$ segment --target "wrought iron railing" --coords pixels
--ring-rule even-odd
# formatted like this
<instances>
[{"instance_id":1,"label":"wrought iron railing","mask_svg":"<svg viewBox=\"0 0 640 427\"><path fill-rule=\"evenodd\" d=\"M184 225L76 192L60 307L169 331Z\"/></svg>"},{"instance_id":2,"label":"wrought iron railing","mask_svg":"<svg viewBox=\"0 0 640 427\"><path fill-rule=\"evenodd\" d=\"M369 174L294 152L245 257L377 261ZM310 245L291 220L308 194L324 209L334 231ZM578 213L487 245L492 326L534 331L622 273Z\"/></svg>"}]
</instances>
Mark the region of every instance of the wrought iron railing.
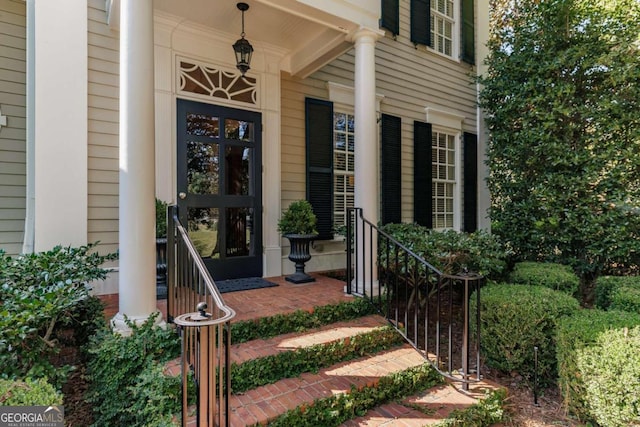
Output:
<instances>
[{"instance_id":1,"label":"wrought iron railing","mask_svg":"<svg viewBox=\"0 0 640 427\"><path fill-rule=\"evenodd\" d=\"M443 273L409 248L364 218L362 208L349 209L347 227L347 292L361 295L369 299L398 331L445 377L461 383L464 390L468 390L469 384L481 380L480 357L480 289L485 279L481 276L466 272L455 275ZM470 314L470 300L472 293L476 299L476 311Z\"/></svg>"},{"instance_id":2,"label":"wrought iron railing","mask_svg":"<svg viewBox=\"0 0 640 427\"><path fill-rule=\"evenodd\" d=\"M187 231L179 221L177 206L169 206L168 211L167 267L168 279L167 304L168 318L178 325L182 339L182 425L186 427L188 420L188 381L191 373L196 387L196 426L229 426L230 360L230 320L235 316L235 312L225 304L214 282L189 237Z\"/></svg>"}]
</instances>

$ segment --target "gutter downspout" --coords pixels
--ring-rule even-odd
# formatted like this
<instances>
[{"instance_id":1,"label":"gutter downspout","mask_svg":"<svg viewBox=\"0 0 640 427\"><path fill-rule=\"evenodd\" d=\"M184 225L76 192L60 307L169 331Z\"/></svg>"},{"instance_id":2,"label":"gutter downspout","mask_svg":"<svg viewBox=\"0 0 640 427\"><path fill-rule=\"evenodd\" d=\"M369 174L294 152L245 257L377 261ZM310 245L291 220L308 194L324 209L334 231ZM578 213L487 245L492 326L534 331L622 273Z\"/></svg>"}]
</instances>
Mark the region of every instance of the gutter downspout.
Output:
<instances>
[{"instance_id":1,"label":"gutter downspout","mask_svg":"<svg viewBox=\"0 0 640 427\"><path fill-rule=\"evenodd\" d=\"M24 235L22 253L33 253L35 241L35 65L35 0L27 0L27 26L26 30L27 38L26 55L27 63L26 80L27 78L26 97L26 207L24 227Z\"/></svg>"}]
</instances>

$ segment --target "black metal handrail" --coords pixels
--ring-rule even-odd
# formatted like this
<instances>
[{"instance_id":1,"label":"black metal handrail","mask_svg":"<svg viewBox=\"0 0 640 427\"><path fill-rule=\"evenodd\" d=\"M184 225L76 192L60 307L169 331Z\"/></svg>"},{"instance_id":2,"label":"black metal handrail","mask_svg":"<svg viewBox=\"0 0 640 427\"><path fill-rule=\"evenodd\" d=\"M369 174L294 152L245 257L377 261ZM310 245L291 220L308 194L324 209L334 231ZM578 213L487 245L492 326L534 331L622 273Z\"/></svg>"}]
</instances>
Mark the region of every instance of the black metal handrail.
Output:
<instances>
[{"instance_id":1,"label":"black metal handrail","mask_svg":"<svg viewBox=\"0 0 640 427\"><path fill-rule=\"evenodd\" d=\"M186 426L188 421L187 380L191 371L196 387L196 422L198 426L229 426L230 368L230 321L235 315L235 311L225 304L206 266L189 238L187 231L179 221L177 206L169 206L167 222L167 259L168 287L167 304L168 318L179 326L182 340L182 425ZM197 307L199 312L190 313Z\"/></svg>"},{"instance_id":2,"label":"black metal handrail","mask_svg":"<svg viewBox=\"0 0 640 427\"><path fill-rule=\"evenodd\" d=\"M469 383L480 381L480 289L484 281L483 277L474 273L445 274L402 243L364 218L362 208L352 208L348 210L347 232L347 292L360 294L369 299L387 319L404 337L415 348L444 376L454 381L461 382L464 390L468 390ZM477 301L475 313L470 313L470 297L473 292Z\"/></svg>"}]
</instances>

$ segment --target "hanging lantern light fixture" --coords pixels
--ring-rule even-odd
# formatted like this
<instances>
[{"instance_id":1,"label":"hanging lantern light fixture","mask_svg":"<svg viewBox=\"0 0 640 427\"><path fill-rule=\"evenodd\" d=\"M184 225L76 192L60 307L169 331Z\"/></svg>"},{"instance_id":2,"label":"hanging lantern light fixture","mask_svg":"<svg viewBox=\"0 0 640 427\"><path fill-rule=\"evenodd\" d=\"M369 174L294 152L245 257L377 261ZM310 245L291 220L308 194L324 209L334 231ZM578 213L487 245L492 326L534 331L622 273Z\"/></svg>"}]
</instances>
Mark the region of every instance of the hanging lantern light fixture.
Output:
<instances>
[{"instance_id":1,"label":"hanging lantern light fixture","mask_svg":"<svg viewBox=\"0 0 640 427\"><path fill-rule=\"evenodd\" d=\"M242 13L242 27L241 38L236 41L233 45L234 52L235 52L237 67L239 69L243 76L250 68L251 57L254 49L250 43L245 39L244 20L244 12L249 9L249 4L241 2L237 3L237 7Z\"/></svg>"}]
</instances>

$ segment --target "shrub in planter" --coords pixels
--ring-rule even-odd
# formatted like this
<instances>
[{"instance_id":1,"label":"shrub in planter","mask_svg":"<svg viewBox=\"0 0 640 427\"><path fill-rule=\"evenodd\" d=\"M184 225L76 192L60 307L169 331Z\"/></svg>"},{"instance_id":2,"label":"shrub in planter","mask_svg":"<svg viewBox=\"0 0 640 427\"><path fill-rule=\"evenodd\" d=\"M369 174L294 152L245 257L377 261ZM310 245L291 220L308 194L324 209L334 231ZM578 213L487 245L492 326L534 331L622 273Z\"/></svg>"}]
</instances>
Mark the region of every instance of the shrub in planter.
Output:
<instances>
[{"instance_id":1,"label":"shrub in planter","mask_svg":"<svg viewBox=\"0 0 640 427\"><path fill-rule=\"evenodd\" d=\"M484 287L481 291L480 305L481 317L481 349L488 365L505 373L516 372L528 380L532 380L534 376L534 347L538 346L538 373L541 385L547 385L554 382L557 378L555 341L556 329L558 322L580 310L578 301L569 295L540 286L501 284L495 284ZM475 312L476 298L471 296L471 312Z\"/></svg>"},{"instance_id":2,"label":"shrub in planter","mask_svg":"<svg viewBox=\"0 0 640 427\"><path fill-rule=\"evenodd\" d=\"M0 406L40 406L63 405L63 397L61 393L44 378L36 379L27 378L23 380L14 380L0 379Z\"/></svg>"},{"instance_id":3,"label":"shrub in planter","mask_svg":"<svg viewBox=\"0 0 640 427\"><path fill-rule=\"evenodd\" d=\"M569 266L555 263L532 262L526 261L517 263L509 276L509 282L516 284L544 286L556 290L564 292L570 295L575 295L579 288L579 278Z\"/></svg>"},{"instance_id":4,"label":"shrub in planter","mask_svg":"<svg viewBox=\"0 0 640 427\"><path fill-rule=\"evenodd\" d=\"M617 289L622 287L640 290L640 276L601 276L596 280L595 287L595 303L596 307L605 310L610 308L612 301L612 296L616 291Z\"/></svg>"},{"instance_id":5,"label":"shrub in planter","mask_svg":"<svg viewBox=\"0 0 640 427\"><path fill-rule=\"evenodd\" d=\"M573 316L564 320L558 328L557 335L557 354L559 378L559 386L563 399L564 404L569 412L575 415L580 419L586 421L593 419L592 408L589 396L588 387L593 387L592 381L600 382L600 374L595 378L593 373L583 371L582 368L589 365L585 362L577 363L587 348L604 345L598 339L608 330L622 330L635 327L640 325L640 314L618 311L582 310ZM640 365L640 351L626 360L627 364ZM609 357L601 359L604 369L608 366ZM632 387L637 387L638 377L634 381ZM619 400L625 396L617 396ZM640 393L636 388L636 395Z\"/></svg>"}]
</instances>

